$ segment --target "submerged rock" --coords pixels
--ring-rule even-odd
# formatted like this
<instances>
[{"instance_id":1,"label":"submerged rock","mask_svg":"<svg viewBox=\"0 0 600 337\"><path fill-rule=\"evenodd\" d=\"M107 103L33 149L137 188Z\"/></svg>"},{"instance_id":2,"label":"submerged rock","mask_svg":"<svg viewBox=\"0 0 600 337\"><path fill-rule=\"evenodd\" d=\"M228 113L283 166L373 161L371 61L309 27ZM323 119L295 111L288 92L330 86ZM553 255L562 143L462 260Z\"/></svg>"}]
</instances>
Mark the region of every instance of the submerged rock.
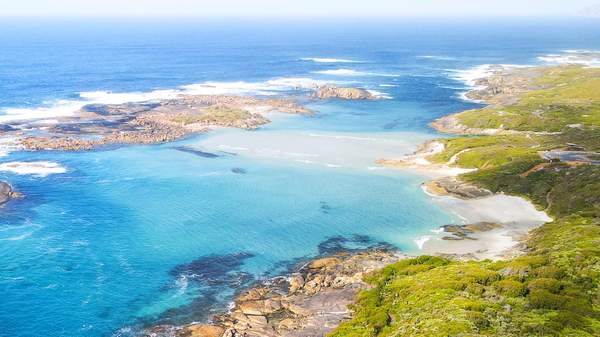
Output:
<instances>
[{"instance_id":1,"label":"submerged rock","mask_svg":"<svg viewBox=\"0 0 600 337\"><path fill-rule=\"evenodd\" d=\"M172 148L178 151L192 154L205 158L218 158L222 156L214 153L208 152L207 152L188 146L177 146Z\"/></svg>"}]
</instances>

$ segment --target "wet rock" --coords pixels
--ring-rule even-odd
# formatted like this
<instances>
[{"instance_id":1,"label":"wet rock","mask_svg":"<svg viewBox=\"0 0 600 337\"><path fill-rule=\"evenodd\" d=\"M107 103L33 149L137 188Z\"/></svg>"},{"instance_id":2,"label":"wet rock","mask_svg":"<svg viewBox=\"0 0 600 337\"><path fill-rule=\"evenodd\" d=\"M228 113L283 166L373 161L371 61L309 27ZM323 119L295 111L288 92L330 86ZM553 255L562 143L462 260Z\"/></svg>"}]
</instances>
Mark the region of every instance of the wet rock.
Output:
<instances>
[{"instance_id":1,"label":"wet rock","mask_svg":"<svg viewBox=\"0 0 600 337\"><path fill-rule=\"evenodd\" d=\"M323 258L315 260L309 264L309 268L312 269L317 269L328 268L336 265L340 263L342 261L338 258L334 257L329 257L327 258Z\"/></svg>"},{"instance_id":2,"label":"wet rock","mask_svg":"<svg viewBox=\"0 0 600 337\"><path fill-rule=\"evenodd\" d=\"M179 337L220 337L224 334L225 330L223 327L212 325L199 324L190 325L185 327L177 332L176 336Z\"/></svg>"},{"instance_id":3,"label":"wet rock","mask_svg":"<svg viewBox=\"0 0 600 337\"><path fill-rule=\"evenodd\" d=\"M9 183L2 181L0 181L0 205L5 203L12 199L22 198L23 196L22 194L16 191L15 192L13 188Z\"/></svg>"},{"instance_id":4,"label":"wet rock","mask_svg":"<svg viewBox=\"0 0 600 337\"><path fill-rule=\"evenodd\" d=\"M295 275L291 276L288 280L289 284L289 293L292 294L296 293L299 290L304 286L305 282L304 277L303 279L302 275L298 274L299 275Z\"/></svg>"}]
</instances>

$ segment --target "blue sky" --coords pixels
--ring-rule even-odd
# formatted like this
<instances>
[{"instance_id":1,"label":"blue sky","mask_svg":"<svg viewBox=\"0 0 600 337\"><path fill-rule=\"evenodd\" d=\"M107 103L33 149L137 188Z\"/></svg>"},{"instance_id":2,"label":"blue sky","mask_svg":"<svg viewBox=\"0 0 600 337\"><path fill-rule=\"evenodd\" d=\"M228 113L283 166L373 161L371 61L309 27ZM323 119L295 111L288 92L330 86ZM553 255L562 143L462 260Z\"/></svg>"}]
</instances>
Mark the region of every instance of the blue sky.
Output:
<instances>
[{"instance_id":1,"label":"blue sky","mask_svg":"<svg viewBox=\"0 0 600 337\"><path fill-rule=\"evenodd\" d=\"M388 16L396 17L425 16L567 16L600 13L600 0L84 0L83 0L0 0L0 16L180 16L342 16Z\"/></svg>"}]
</instances>

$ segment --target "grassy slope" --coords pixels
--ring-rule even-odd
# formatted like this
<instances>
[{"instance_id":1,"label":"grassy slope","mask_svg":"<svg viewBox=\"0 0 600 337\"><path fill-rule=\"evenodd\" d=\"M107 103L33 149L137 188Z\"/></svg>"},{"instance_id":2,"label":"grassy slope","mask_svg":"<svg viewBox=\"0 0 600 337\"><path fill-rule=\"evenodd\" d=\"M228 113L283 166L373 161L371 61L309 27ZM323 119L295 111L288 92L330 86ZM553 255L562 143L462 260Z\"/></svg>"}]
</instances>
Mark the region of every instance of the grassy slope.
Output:
<instances>
[{"instance_id":1,"label":"grassy slope","mask_svg":"<svg viewBox=\"0 0 600 337\"><path fill-rule=\"evenodd\" d=\"M548 69L546 76L539 80L561 87L536 91L526 94L525 100L512 107L521 117L513 121L488 119L487 123L502 123L520 130L546 131L546 124L553 131L563 131L558 135L522 135L445 138L446 151L429 159L444 163L458 153L457 165L465 167L477 167L478 171L464 175L463 179L495 191L525 196L554 217L555 221L536 229L527 241L528 255L505 261L460 262L425 256L396 263L366 279L374 287L360 294L351 320L339 326L331 335L336 337L361 336L600 336L600 166L547 163L538 155L538 151L558 148L572 142L591 151L600 151L600 131L595 129L598 120L596 104L600 104L600 92L596 78L598 71L579 68ZM461 120L481 120L482 109L461 114ZM555 111L541 118L531 113L535 107ZM584 120L587 128L583 130L564 127ZM582 117L586 113L594 118Z\"/></svg>"},{"instance_id":2,"label":"grassy slope","mask_svg":"<svg viewBox=\"0 0 600 337\"><path fill-rule=\"evenodd\" d=\"M533 86L542 86L546 89L532 91L523 95L517 104L509 106L492 106L481 109L468 111L457 115L462 125L475 128L500 128L523 131L541 131L556 132L560 131L569 124L582 124L586 126L600 126L600 69L589 69L578 67L559 67L548 69L542 77Z\"/></svg>"}]
</instances>

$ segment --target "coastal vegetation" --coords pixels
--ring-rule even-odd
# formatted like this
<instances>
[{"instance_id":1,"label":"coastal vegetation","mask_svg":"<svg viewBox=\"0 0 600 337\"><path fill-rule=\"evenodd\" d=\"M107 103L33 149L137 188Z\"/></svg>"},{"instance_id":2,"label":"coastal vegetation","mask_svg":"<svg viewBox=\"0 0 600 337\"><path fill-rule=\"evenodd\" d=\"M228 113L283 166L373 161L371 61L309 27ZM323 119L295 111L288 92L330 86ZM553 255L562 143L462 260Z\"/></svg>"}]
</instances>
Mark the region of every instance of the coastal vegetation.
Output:
<instances>
[{"instance_id":1,"label":"coastal vegetation","mask_svg":"<svg viewBox=\"0 0 600 337\"><path fill-rule=\"evenodd\" d=\"M329 335L333 337L405 336L600 336L600 167L596 162L600 145L600 69L568 66L543 69L543 76L531 80L530 89L520 95L514 104L491 106L454 115L467 128L486 129L501 129L507 132L494 135L468 136L438 140L444 144L444 150L428 157L431 162L479 169L462 175L458 179L495 192L521 196L530 200L539 208L544 210L555 220L532 231L525 243L525 254L516 258L497 261L456 261L440 257L424 256L397 262L366 278L373 288L361 292L353 308L353 318L340 326ZM560 157L562 153L586 154L582 158ZM557 153L557 157L547 157L546 153Z\"/></svg>"},{"instance_id":2,"label":"coastal vegetation","mask_svg":"<svg viewBox=\"0 0 600 337\"><path fill-rule=\"evenodd\" d=\"M245 120L251 118L252 114L246 110L239 108L235 108L224 106L217 105L208 107L204 113L198 114L185 114L174 118L174 121L185 125L194 123L219 124L231 124L241 120Z\"/></svg>"},{"instance_id":3,"label":"coastal vegetation","mask_svg":"<svg viewBox=\"0 0 600 337\"><path fill-rule=\"evenodd\" d=\"M588 127L600 127L600 68L586 68L578 66L568 66L566 67L556 67L545 69L540 77L532 78L527 87L531 89L519 95L518 100L515 104L505 105L501 104L488 106L481 109L471 110L455 115L460 123L470 128L544 132L559 132L564 128L570 125L580 125Z\"/></svg>"}]
</instances>

